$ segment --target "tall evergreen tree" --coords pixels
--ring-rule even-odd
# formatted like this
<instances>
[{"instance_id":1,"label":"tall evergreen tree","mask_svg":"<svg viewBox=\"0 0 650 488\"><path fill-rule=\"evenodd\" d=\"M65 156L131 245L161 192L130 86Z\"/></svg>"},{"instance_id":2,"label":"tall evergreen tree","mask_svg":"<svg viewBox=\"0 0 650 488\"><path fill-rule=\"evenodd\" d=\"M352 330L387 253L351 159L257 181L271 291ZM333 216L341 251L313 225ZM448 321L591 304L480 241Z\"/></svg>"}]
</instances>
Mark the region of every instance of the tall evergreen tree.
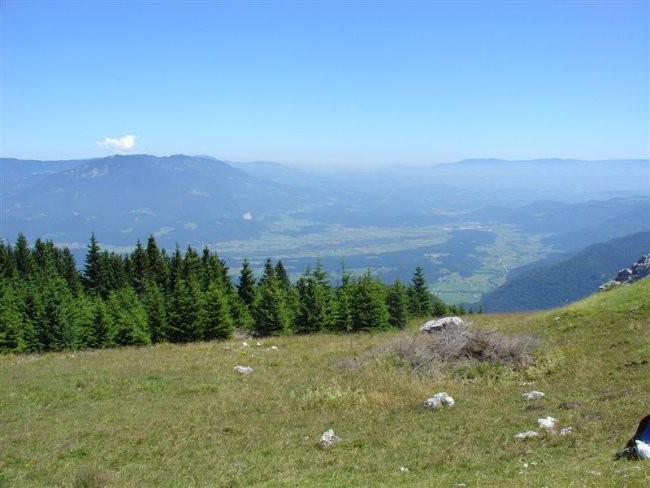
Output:
<instances>
[{"instance_id":1,"label":"tall evergreen tree","mask_svg":"<svg viewBox=\"0 0 650 488\"><path fill-rule=\"evenodd\" d=\"M280 259L275 266L275 275L277 279L279 286L286 291L289 291L291 287L291 282L285 267Z\"/></svg>"},{"instance_id":2,"label":"tall evergreen tree","mask_svg":"<svg viewBox=\"0 0 650 488\"><path fill-rule=\"evenodd\" d=\"M16 267L14 248L9 243L5 243L1 238L0 240L0 278L2 277L10 279L17 273Z\"/></svg>"},{"instance_id":3,"label":"tall evergreen tree","mask_svg":"<svg viewBox=\"0 0 650 488\"><path fill-rule=\"evenodd\" d=\"M79 336L74 315L74 301L71 293L65 281L60 276L55 276L46 283L43 294L44 317L37 329L39 340L45 350L54 351L77 348Z\"/></svg>"},{"instance_id":4,"label":"tall evergreen tree","mask_svg":"<svg viewBox=\"0 0 650 488\"><path fill-rule=\"evenodd\" d=\"M93 298L93 312L92 321L86 339L89 347L96 348L103 348L113 346L113 338L115 334L113 319L104 300L100 298Z\"/></svg>"},{"instance_id":5,"label":"tall evergreen tree","mask_svg":"<svg viewBox=\"0 0 650 488\"><path fill-rule=\"evenodd\" d=\"M14 253L15 257L16 268L19 275L24 278L31 276L34 268L34 263L32 253L27 240L24 234L20 233L16 241Z\"/></svg>"},{"instance_id":6,"label":"tall evergreen tree","mask_svg":"<svg viewBox=\"0 0 650 488\"><path fill-rule=\"evenodd\" d=\"M406 292L406 288L398 278L388 289L387 302L389 317L389 322L391 326L398 328L405 328L407 324L408 314L408 297Z\"/></svg>"},{"instance_id":7,"label":"tall evergreen tree","mask_svg":"<svg viewBox=\"0 0 650 488\"><path fill-rule=\"evenodd\" d=\"M213 283L205 294L200 313L200 321L204 340L227 339L232 335L233 327L233 321L229 309L227 299L220 287Z\"/></svg>"},{"instance_id":8,"label":"tall evergreen tree","mask_svg":"<svg viewBox=\"0 0 650 488\"><path fill-rule=\"evenodd\" d=\"M335 318L334 329L342 331L352 331L352 294L353 286L351 282L351 275L342 264L341 281L337 288L335 294Z\"/></svg>"},{"instance_id":9,"label":"tall evergreen tree","mask_svg":"<svg viewBox=\"0 0 650 488\"><path fill-rule=\"evenodd\" d=\"M111 292L107 304L108 309L112 319L114 331L112 341L118 345L146 345L151 343L148 333L148 328L146 312L135 291L132 287L126 287Z\"/></svg>"},{"instance_id":10,"label":"tall evergreen tree","mask_svg":"<svg viewBox=\"0 0 650 488\"><path fill-rule=\"evenodd\" d=\"M100 281L101 269L101 251L94 232L91 235L90 243L88 246L88 251L86 255L82 281L86 291L90 294L101 295L100 290L101 286Z\"/></svg>"},{"instance_id":11,"label":"tall evergreen tree","mask_svg":"<svg viewBox=\"0 0 650 488\"><path fill-rule=\"evenodd\" d=\"M432 299L426 284L423 268L419 266L417 266L412 279L412 284L408 287L409 305L409 311L412 316L419 317L427 317L431 315L432 309Z\"/></svg>"},{"instance_id":12,"label":"tall evergreen tree","mask_svg":"<svg viewBox=\"0 0 650 488\"><path fill-rule=\"evenodd\" d=\"M242 263L239 279L239 283L237 287L239 297L246 306L250 308L253 306L255 299L255 285L256 281L248 260L246 257Z\"/></svg>"},{"instance_id":13,"label":"tall evergreen tree","mask_svg":"<svg viewBox=\"0 0 650 488\"><path fill-rule=\"evenodd\" d=\"M149 280L149 270L147 254L138 238L135 248L130 257L130 264L129 268L130 280L131 285L140 296L144 295L146 289L146 285Z\"/></svg>"},{"instance_id":14,"label":"tall evergreen tree","mask_svg":"<svg viewBox=\"0 0 650 488\"><path fill-rule=\"evenodd\" d=\"M146 311L149 335L152 343L164 342L167 338L167 316L165 306L164 296L157 283L151 280L147 285L143 300L143 304Z\"/></svg>"},{"instance_id":15,"label":"tall evergreen tree","mask_svg":"<svg viewBox=\"0 0 650 488\"><path fill-rule=\"evenodd\" d=\"M159 286L161 290L166 290L168 285L169 275L169 269L166 257L163 251L159 250L157 244L153 235L150 235L147 241L147 246L145 251L147 258L147 269L152 280Z\"/></svg>"},{"instance_id":16,"label":"tall evergreen tree","mask_svg":"<svg viewBox=\"0 0 650 488\"><path fill-rule=\"evenodd\" d=\"M369 270L354 284L352 295L352 302L351 313L352 329L355 331L367 331L375 329L386 330L389 326L389 317L384 286L380 281L373 279Z\"/></svg>"},{"instance_id":17,"label":"tall evergreen tree","mask_svg":"<svg viewBox=\"0 0 650 488\"><path fill-rule=\"evenodd\" d=\"M254 322L254 330L258 335L265 336L285 334L290 331L290 315L285 300L284 292L279 286L274 276L272 276L260 285L252 311Z\"/></svg>"},{"instance_id":18,"label":"tall evergreen tree","mask_svg":"<svg viewBox=\"0 0 650 488\"><path fill-rule=\"evenodd\" d=\"M265 263L262 275L258 284L260 286L272 280L276 280L275 268L273 265L272 261L269 257Z\"/></svg>"},{"instance_id":19,"label":"tall evergreen tree","mask_svg":"<svg viewBox=\"0 0 650 488\"><path fill-rule=\"evenodd\" d=\"M192 280L187 281L181 279L176 281L174 288L171 293L167 301L168 309L167 317L168 329L167 337L173 342L190 342L202 339L202 332L199 317L201 306L201 299L200 292Z\"/></svg>"},{"instance_id":20,"label":"tall evergreen tree","mask_svg":"<svg viewBox=\"0 0 650 488\"><path fill-rule=\"evenodd\" d=\"M300 333L309 333L332 329L335 322L335 317L333 300L331 288L328 282L327 275L322 273L322 269L317 266L313 272L309 269L301 276L296 285L299 306L295 321L295 330Z\"/></svg>"},{"instance_id":21,"label":"tall evergreen tree","mask_svg":"<svg viewBox=\"0 0 650 488\"><path fill-rule=\"evenodd\" d=\"M0 353L7 352L21 352L24 347L22 336L22 319L19 307L19 300L17 294L12 286L7 282L0 280Z\"/></svg>"}]
</instances>

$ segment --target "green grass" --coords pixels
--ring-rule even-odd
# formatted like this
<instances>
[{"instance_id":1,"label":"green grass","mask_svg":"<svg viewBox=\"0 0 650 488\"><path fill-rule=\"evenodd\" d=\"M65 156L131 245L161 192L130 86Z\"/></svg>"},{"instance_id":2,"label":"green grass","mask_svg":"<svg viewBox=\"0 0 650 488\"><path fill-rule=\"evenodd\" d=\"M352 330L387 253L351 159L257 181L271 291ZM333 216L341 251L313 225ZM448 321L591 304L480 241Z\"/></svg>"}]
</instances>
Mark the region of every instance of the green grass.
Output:
<instances>
[{"instance_id":1,"label":"green grass","mask_svg":"<svg viewBox=\"0 0 650 488\"><path fill-rule=\"evenodd\" d=\"M557 487L574 486L641 487L650 484L650 462L612 462L612 454L622 448L648 410L650 382L650 280L598 295L563 309L534 314L474 315L474 327L496 327L506 334L533 333L543 340L535 352L536 364L519 370L476 364L414 376L402 363L375 351L414 330L375 334L280 337L243 349L238 341L26 356L0 356L0 486L378 486ZM549 415L575 430L569 437L547 434L524 441L515 439L516 433L537 428L537 419ZM421 403L437 391L446 391L457 400L453 408L434 412L424 410ZM327 450L316 447L320 435L331 427L342 440ZM534 388L546 392L544 399L528 402L520 394ZM250 365L256 370L245 377L232 372L235 365ZM561 409L564 402L579 403L579 408Z\"/></svg>"}]
</instances>

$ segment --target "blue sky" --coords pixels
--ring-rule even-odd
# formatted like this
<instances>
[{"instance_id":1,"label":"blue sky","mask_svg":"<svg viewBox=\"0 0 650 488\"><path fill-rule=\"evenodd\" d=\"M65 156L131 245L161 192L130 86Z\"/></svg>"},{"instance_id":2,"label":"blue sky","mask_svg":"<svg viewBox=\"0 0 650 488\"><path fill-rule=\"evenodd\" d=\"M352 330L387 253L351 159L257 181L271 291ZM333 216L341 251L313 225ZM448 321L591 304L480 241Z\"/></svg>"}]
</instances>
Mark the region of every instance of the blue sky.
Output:
<instances>
[{"instance_id":1,"label":"blue sky","mask_svg":"<svg viewBox=\"0 0 650 488\"><path fill-rule=\"evenodd\" d=\"M48 159L97 157L120 151L164 155L176 153L205 154L233 161L267 160L306 165L347 165L428 164L478 157L523 159L551 157L593 159L650 157L650 50L648 1L371 1L367 0L274 2L270 1L72 1L4 0L0 2L2 71L1 154L10 157Z\"/></svg>"}]
</instances>

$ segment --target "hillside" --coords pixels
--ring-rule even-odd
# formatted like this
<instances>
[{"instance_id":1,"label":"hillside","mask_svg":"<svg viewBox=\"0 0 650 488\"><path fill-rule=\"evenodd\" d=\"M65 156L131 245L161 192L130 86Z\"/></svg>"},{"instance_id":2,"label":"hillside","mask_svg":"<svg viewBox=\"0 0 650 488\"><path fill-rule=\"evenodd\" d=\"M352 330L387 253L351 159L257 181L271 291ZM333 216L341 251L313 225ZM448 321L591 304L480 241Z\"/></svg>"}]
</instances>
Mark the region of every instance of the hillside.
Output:
<instances>
[{"instance_id":1,"label":"hillside","mask_svg":"<svg viewBox=\"0 0 650 488\"><path fill-rule=\"evenodd\" d=\"M592 245L563 261L546 266L532 269L522 273L516 273L513 278L500 287L482 296L481 303L486 311L514 311L546 309L561 306L589 295L603 283L613 278L617 271L632 264L641 256L650 252L650 232L642 232L602 243Z\"/></svg>"},{"instance_id":2,"label":"hillside","mask_svg":"<svg viewBox=\"0 0 650 488\"><path fill-rule=\"evenodd\" d=\"M26 356L0 356L0 381L5 392L0 401L0 484L8 486L417 486L575 486L642 487L650 482L649 462L613 462L612 456L632 435L640 418L648 413L646 392L650 390L650 279L594 296L561 309L545 313L473 316L475 328L495 327L507 334L534 334L541 340L531 364L513 369L504 365L471 362L416 375L410 368L387 351L396 340L406 344L423 338L413 331L372 334L283 337L244 347L237 341ZM520 432L537 429L537 418L557 417L560 427L573 427L570 435L546 433L525 441L514 438ZM423 409L423 399L444 390L457 400L454 407L436 412ZM331 427L342 440L327 450L315 447L321 434ZM243 377L232 372L235 365L253 366L254 373ZM546 397L526 402L522 392L541 390Z\"/></svg>"}]
</instances>

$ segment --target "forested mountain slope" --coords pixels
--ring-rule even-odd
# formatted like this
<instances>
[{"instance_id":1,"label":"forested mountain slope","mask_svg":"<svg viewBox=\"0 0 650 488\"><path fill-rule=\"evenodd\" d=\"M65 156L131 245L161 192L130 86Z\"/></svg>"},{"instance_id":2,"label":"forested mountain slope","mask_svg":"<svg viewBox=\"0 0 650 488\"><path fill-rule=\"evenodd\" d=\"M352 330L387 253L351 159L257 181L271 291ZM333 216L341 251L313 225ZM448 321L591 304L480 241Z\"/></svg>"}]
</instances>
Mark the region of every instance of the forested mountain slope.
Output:
<instances>
[{"instance_id":1,"label":"forested mountain slope","mask_svg":"<svg viewBox=\"0 0 650 488\"><path fill-rule=\"evenodd\" d=\"M603 283L614 277L618 270L633 263L641 256L650 252L650 232L641 232L635 234L590 246L567 259L547 267L538 268L522 273L495 290L483 296L481 302L485 311L509 311L547 309L573 302L591 294Z\"/></svg>"}]
</instances>

